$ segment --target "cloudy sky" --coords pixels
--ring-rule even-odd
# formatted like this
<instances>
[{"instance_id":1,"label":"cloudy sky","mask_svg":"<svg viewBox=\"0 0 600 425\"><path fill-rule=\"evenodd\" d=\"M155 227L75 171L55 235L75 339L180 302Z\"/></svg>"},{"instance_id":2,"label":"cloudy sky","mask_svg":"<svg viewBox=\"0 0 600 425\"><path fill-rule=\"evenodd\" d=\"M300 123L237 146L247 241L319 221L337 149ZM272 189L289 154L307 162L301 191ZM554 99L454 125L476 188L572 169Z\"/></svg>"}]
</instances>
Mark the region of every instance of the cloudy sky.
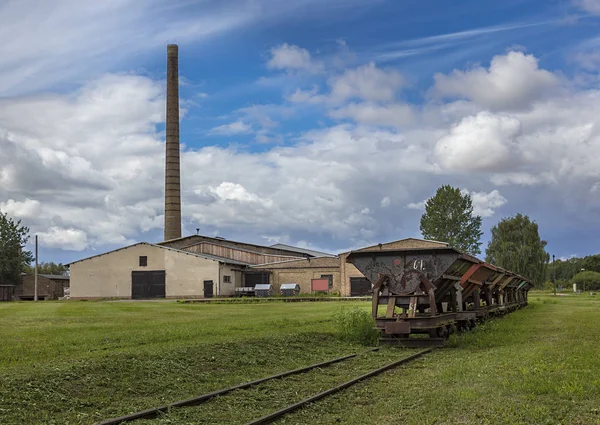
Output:
<instances>
[{"instance_id":1,"label":"cloudy sky","mask_svg":"<svg viewBox=\"0 0 600 425\"><path fill-rule=\"evenodd\" d=\"M107 0L89 3L76 0L0 0L0 209L23 221L40 239L40 260L66 262L138 241L158 242L163 232L164 104L166 44L179 43L181 84L182 198L185 234L200 233L264 244L289 243L333 252L418 235L423 203L442 184L452 184L470 193L484 226L483 249L487 244L490 228L502 218L522 212L538 222L550 252L560 257L598 253L600 235L600 0L464 0L457 4L446 0L195 0Z\"/></svg>"}]
</instances>

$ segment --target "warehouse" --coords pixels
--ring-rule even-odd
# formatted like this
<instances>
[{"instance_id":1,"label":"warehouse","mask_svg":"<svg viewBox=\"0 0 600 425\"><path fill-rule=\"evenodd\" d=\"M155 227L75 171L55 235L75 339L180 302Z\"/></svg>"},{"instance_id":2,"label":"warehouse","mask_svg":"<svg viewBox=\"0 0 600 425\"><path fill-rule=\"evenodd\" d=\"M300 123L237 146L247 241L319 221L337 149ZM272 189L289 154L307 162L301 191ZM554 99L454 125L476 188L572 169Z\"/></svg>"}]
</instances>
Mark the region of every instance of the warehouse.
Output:
<instances>
[{"instance_id":1,"label":"warehouse","mask_svg":"<svg viewBox=\"0 0 600 425\"><path fill-rule=\"evenodd\" d=\"M71 286L70 291L71 299L96 299L109 298L132 299L155 298L195 298L210 297L215 295L230 296L234 294L234 287L242 285L242 274L248 264L244 262L202 254L142 242L133 245L70 263Z\"/></svg>"},{"instance_id":2,"label":"warehouse","mask_svg":"<svg viewBox=\"0 0 600 425\"><path fill-rule=\"evenodd\" d=\"M318 257L286 261L282 262L252 266L252 270L262 270L269 273L270 282L274 285L274 290L278 291L281 284L296 283L301 286L301 292L306 293L315 292L313 283L315 279L330 279L329 293L339 293L343 296L357 296L370 295L372 286L370 281L366 279L362 273L346 260L350 252L346 252L335 256ZM354 251L371 251L397 249L421 249L441 246L446 247L447 243L411 238L399 240L367 247Z\"/></svg>"}]
</instances>

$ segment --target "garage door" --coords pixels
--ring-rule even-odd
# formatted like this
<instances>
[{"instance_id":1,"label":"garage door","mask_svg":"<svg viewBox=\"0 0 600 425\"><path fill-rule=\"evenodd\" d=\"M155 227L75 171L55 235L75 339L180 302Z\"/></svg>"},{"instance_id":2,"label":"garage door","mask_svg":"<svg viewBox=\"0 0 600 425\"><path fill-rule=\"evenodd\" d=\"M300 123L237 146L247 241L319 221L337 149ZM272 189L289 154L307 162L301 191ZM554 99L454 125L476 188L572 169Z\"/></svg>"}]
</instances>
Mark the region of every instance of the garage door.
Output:
<instances>
[{"instance_id":1,"label":"garage door","mask_svg":"<svg viewBox=\"0 0 600 425\"><path fill-rule=\"evenodd\" d=\"M160 271L132 271L132 299L165 298L165 270Z\"/></svg>"},{"instance_id":2,"label":"garage door","mask_svg":"<svg viewBox=\"0 0 600 425\"><path fill-rule=\"evenodd\" d=\"M350 278L350 296L357 296L372 295L372 289L371 284L369 280L365 278Z\"/></svg>"}]
</instances>

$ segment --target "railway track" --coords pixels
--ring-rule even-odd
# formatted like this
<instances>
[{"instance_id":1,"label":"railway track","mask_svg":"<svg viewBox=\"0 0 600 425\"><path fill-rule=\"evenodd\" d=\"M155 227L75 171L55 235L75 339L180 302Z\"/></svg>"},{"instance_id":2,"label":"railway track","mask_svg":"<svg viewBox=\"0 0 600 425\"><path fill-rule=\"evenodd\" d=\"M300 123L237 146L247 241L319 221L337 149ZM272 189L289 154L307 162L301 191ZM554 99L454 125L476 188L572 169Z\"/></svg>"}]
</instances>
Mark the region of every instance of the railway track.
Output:
<instances>
[{"instance_id":1,"label":"railway track","mask_svg":"<svg viewBox=\"0 0 600 425\"><path fill-rule=\"evenodd\" d=\"M94 425L116 425L126 423L140 419L153 419L176 408L200 405L220 396L236 391L250 388L266 382L304 373L319 368L325 368L354 358L359 355L355 353L305 367L284 372L264 378L183 400L166 405L141 411L95 423ZM434 350L434 348L429 348L407 357L394 361L360 376L300 401L255 420L248 422L248 425L271 423L290 413L298 410L307 405L339 392L351 386L380 374L386 371L408 363ZM377 347L367 352L378 351Z\"/></svg>"}]
</instances>

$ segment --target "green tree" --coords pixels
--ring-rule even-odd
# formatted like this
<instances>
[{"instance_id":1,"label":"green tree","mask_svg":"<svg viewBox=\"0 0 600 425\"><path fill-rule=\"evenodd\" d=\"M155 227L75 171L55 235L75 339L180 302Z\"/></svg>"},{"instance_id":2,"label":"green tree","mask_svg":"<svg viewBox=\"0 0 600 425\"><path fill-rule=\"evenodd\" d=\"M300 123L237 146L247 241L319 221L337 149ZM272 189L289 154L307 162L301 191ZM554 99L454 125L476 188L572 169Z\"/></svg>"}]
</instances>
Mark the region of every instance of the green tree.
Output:
<instances>
[{"instance_id":1,"label":"green tree","mask_svg":"<svg viewBox=\"0 0 600 425\"><path fill-rule=\"evenodd\" d=\"M504 218L491 229L491 238L486 251L486 261L508 270L522 275L532 280L537 287L541 287L547 275L547 269L550 255L545 251L546 241L541 240L537 224L526 215L518 214L514 217Z\"/></svg>"},{"instance_id":2,"label":"green tree","mask_svg":"<svg viewBox=\"0 0 600 425\"><path fill-rule=\"evenodd\" d=\"M60 263L57 264L53 262L42 262L38 264L38 273L42 274L59 275L68 275L68 267ZM28 273L34 273L34 266L29 265L31 266L27 266L26 271Z\"/></svg>"},{"instance_id":3,"label":"green tree","mask_svg":"<svg viewBox=\"0 0 600 425\"><path fill-rule=\"evenodd\" d=\"M446 242L460 251L475 255L480 254L480 239L482 234L481 227L482 220L480 216L473 216L473 210L472 199L468 193L462 194L460 189L445 185L438 189L435 195L425 203L425 212L421 218L420 229L424 239Z\"/></svg>"},{"instance_id":4,"label":"green tree","mask_svg":"<svg viewBox=\"0 0 600 425\"><path fill-rule=\"evenodd\" d=\"M0 282L7 283L19 283L21 280L21 272L25 271L27 266L33 261L33 256L31 252L23 250L23 248L29 239L29 229L21 224L20 220L16 222L5 213L0 212Z\"/></svg>"},{"instance_id":5,"label":"green tree","mask_svg":"<svg viewBox=\"0 0 600 425\"><path fill-rule=\"evenodd\" d=\"M577 289L594 290L600 289L600 273L593 271L586 271L588 270L577 273L572 279L572 283L577 283Z\"/></svg>"}]
</instances>

